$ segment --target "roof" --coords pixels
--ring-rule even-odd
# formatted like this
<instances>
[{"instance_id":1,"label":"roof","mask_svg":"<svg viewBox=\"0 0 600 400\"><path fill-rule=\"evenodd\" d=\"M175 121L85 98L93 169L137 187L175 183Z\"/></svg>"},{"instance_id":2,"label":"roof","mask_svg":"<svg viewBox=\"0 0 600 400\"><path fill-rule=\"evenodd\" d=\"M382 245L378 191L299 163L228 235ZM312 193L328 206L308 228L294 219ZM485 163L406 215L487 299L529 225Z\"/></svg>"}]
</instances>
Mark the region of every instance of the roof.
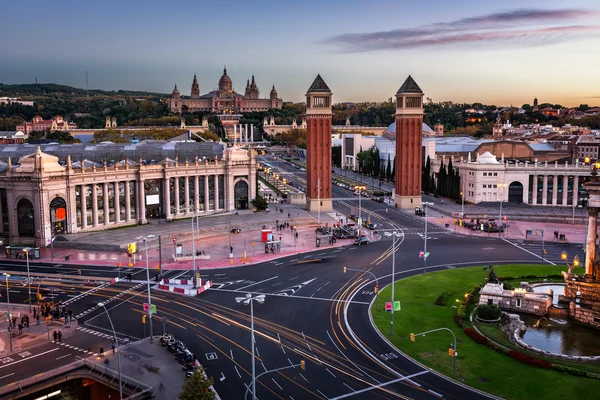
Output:
<instances>
[{"instance_id":1,"label":"roof","mask_svg":"<svg viewBox=\"0 0 600 400\"><path fill-rule=\"evenodd\" d=\"M396 94L409 93L418 93L423 94L423 92L411 76L409 75L397 92Z\"/></svg>"},{"instance_id":2,"label":"roof","mask_svg":"<svg viewBox=\"0 0 600 400\"><path fill-rule=\"evenodd\" d=\"M391 133L395 134L396 130L396 122L391 123L386 129L389 133ZM422 123L422 132L430 132L428 133L434 132L431 128L430 126L425 123Z\"/></svg>"},{"instance_id":3,"label":"roof","mask_svg":"<svg viewBox=\"0 0 600 400\"><path fill-rule=\"evenodd\" d=\"M537 151L556 151L556 149L549 144L547 143L529 143L529 147L530 146L532 150Z\"/></svg>"},{"instance_id":4,"label":"roof","mask_svg":"<svg viewBox=\"0 0 600 400\"><path fill-rule=\"evenodd\" d=\"M319 73L309 88L307 92L307 93L316 92L322 92L331 93L331 91L320 75Z\"/></svg>"}]
</instances>

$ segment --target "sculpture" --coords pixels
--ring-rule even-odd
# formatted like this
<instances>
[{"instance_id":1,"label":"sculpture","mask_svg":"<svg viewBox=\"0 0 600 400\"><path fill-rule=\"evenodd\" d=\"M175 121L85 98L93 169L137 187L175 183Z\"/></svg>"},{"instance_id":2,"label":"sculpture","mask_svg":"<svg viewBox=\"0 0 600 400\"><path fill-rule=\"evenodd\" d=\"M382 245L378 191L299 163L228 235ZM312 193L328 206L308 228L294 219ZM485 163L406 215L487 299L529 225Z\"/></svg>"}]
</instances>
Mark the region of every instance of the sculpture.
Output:
<instances>
[{"instance_id":1,"label":"sculpture","mask_svg":"<svg viewBox=\"0 0 600 400\"><path fill-rule=\"evenodd\" d=\"M493 267L494 266L490 264L490 266L486 268L483 268L483 269L488 271L488 283L493 283L498 284L499 282L499 281L494 271Z\"/></svg>"}]
</instances>

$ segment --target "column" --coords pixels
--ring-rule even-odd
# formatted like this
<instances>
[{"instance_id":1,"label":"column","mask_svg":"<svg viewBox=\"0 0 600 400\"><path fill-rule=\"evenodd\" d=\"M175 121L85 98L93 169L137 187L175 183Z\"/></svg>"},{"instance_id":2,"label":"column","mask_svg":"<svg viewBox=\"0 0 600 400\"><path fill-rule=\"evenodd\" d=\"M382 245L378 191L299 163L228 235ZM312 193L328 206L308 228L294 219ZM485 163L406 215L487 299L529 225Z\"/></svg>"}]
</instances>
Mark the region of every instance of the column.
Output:
<instances>
[{"instance_id":1,"label":"column","mask_svg":"<svg viewBox=\"0 0 600 400\"><path fill-rule=\"evenodd\" d=\"M593 208L588 208L588 229L586 239L586 248L585 269L585 273L584 278L587 282L593 280L594 266L596 246L595 246L597 230L597 222L598 208Z\"/></svg>"},{"instance_id":2,"label":"column","mask_svg":"<svg viewBox=\"0 0 600 400\"><path fill-rule=\"evenodd\" d=\"M108 203L109 198L108 187L108 183L104 181L103 186L103 194L104 214L104 225L108 225L110 220L109 215L110 210L109 209L109 201Z\"/></svg>"},{"instance_id":3,"label":"column","mask_svg":"<svg viewBox=\"0 0 600 400\"><path fill-rule=\"evenodd\" d=\"M578 181L579 177L578 176L574 176L573 185L573 199L572 201L575 206L579 205L578 204Z\"/></svg>"},{"instance_id":4,"label":"column","mask_svg":"<svg viewBox=\"0 0 600 400\"><path fill-rule=\"evenodd\" d=\"M87 209L86 190L86 186L87 185L83 184L80 189L81 203L80 208L81 206L82 225L82 229L88 228L87 227L87 212L86 214Z\"/></svg>"},{"instance_id":5,"label":"column","mask_svg":"<svg viewBox=\"0 0 600 400\"><path fill-rule=\"evenodd\" d=\"M145 203L145 187L144 180L139 180L138 183L138 189L137 191L138 195L136 201L138 202L139 206L139 215L137 216L137 220L141 223L146 219L145 212L146 212Z\"/></svg>"},{"instance_id":6,"label":"column","mask_svg":"<svg viewBox=\"0 0 600 400\"><path fill-rule=\"evenodd\" d=\"M175 206L175 215L177 215L180 213L180 209L179 202L180 201L179 196L179 178L177 177L175 177L174 194L175 202L174 200Z\"/></svg>"},{"instance_id":7,"label":"column","mask_svg":"<svg viewBox=\"0 0 600 400\"><path fill-rule=\"evenodd\" d=\"M553 180L552 199L552 205L555 206L557 205L558 185L558 181L559 179L558 175L553 175Z\"/></svg>"},{"instance_id":8,"label":"column","mask_svg":"<svg viewBox=\"0 0 600 400\"><path fill-rule=\"evenodd\" d=\"M253 137L254 139L253 126L252 124L250 127L250 141L253 143L254 142Z\"/></svg>"},{"instance_id":9,"label":"column","mask_svg":"<svg viewBox=\"0 0 600 400\"><path fill-rule=\"evenodd\" d=\"M125 219L128 223L131 219L131 199L130 186L130 182L125 180L124 184L125 190L124 196L125 194Z\"/></svg>"},{"instance_id":10,"label":"column","mask_svg":"<svg viewBox=\"0 0 600 400\"><path fill-rule=\"evenodd\" d=\"M115 207L114 205L115 213L115 223L117 223L121 222L120 219L120 198L119 183L118 181L113 183L114 185L114 201Z\"/></svg>"},{"instance_id":11,"label":"column","mask_svg":"<svg viewBox=\"0 0 600 400\"><path fill-rule=\"evenodd\" d=\"M205 185L204 183L205 199L205 211L206 213L209 209L209 188L208 175L205 175L204 177Z\"/></svg>"},{"instance_id":12,"label":"column","mask_svg":"<svg viewBox=\"0 0 600 400\"><path fill-rule=\"evenodd\" d=\"M538 177L537 175L533 175L533 179L532 198L532 205L537 205L538 195Z\"/></svg>"},{"instance_id":13,"label":"column","mask_svg":"<svg viewBox=\"0 0 600 400\"><path fill-rule=\"evenodd\" d=\"M97 210L98 212L97 205L98 207L97 200L97 194L96 185L94 182L91 186L92 190L91 192L92 202L92 213L93 227L96 227L98 224L98 217Z\"/></svg>"},{"instance_id":14,"label":"column","mask_svg":"<svg viewBox=\"0 0 600 400\"><path fill-rule=\"evenodd\" d=\"M194 178L194 192L195 196L194 201L194 211L197 212L199 211L199 178L200 177L196 176Z\"/></svg>"},{"instance_id":15,"label":"column","mask_svg":"<svg viewBox=\"0 0 600 400\"><path fill-rule=\"evenodd\" d=\"M542 205L547 205L547 197L548 181L548 177L547 175L543 175L543 181L542 200Z\"/></svg>"},{"instance_id":16,"label":"column","mask_svg":"<svg viewBox=\"0 0 600 400\"><path fill-rule=\"evenodd\" d=\"M562 188L563 186L562 199L562 204L563 206L567 206L568 204L568 183L569 179L568 175L564 175L563 178L563 183Z\"/></svg>"},{"instance_id":17,"label":"column","mask_svg":"<svg viewBox=\"0 0 600 400\"><path fill-rule=\"evenodd\" d=\"M214 195L215 207L215 211L219 209L219 181L218 176L220 175L214 175L214 180L215 182L214 187L215 197Z\"/></svg>"},{"instance_id":18,"label":"column","mask_svg":"<svg viewBox=\"0 0 600 400\"><path fill-rule=\"evenodd\" d=\"M165 216L168 220L171 216L170 194L169 180L171 180L167 177L166 176L163 180L163 211Z\"/></svg>"},{"instance_id":19,"label":"column","mask_svg":"<svg viewBox=\"0 0 600 400\"><path fill-rule=\"evenodd\" d=\"M244 131L245 135L244 137L246 144L248 141L248 124L245 124L245 128Z\"/></svg>"},{"instance_id":20,"label":"column","mask_svg":"<svg viewBox=\"0 0 600 400\"><path fill-rule=\"evenodd\" d=\"M234 130L233 141L235 144L236 140L237 126L238 125L234 124Z\"/></svg>"},{"instance_id":21,"label":"column","mask_svg":"<svg viewBox=\"0 0 600 400\"><path fill-rule=\"evenodd\" d=\"M1 195L0 198L0 233L3 233L4 231L3 217L2 200Z\"/></svg>"},{"instance_id":22,"label":"column","mask_svg":"<svg viewBox=\"0 0 600 400\"><path fill-rule=\"evenodd\" d=\"M183 179L185 179L184 184L184 194L185 198L184 203L184 212L188 214L191 210L190 209L190 205L191 203L189 199L189 177L187 176Z\"/></svg>"}]
</instances>

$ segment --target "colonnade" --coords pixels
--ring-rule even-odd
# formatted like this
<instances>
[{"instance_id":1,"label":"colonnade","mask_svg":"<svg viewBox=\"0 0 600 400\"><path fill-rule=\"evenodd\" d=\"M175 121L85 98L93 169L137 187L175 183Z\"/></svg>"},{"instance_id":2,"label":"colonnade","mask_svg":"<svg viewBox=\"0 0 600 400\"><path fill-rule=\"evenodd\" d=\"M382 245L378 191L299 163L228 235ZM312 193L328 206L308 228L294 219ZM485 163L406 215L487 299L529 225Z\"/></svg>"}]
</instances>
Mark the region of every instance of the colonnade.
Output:
<instances>
[{"instance_id":1,"label":"colonnade","mask_svg":"<svg viewBox=\"0 0 600 400\"><path fill-rule=\"evenodd\" d=\"M563 206L568 205L568 199L569 175L553 174L536 175L533 175L532 200L532 205L538 205L538 192L539 177L542 177L541 203L539 205L550 205L554 206L559 205ZM578 196L579 176L575 175L573 178L572 205L576 205L578 202ZM562 202L558 204L558 188L561 180L562 180ZM552 178L552 188L551 197L548 199L548 183L550 175Z\"/></svg>"},{"instance_id":2,"label":"colonnade","mask_svg":"<svg viewBox=\"0 0 600 400\"><path fill-rule=\"evenodd\" d=\"M254 134L253 129L253 125L250 125L250 130L248 130L248 124L236 124L234 126L233 143L252 143L255 141L253 140ZM239 138L238 135L238 126L239 128Z\"/></svg>"}]
</instances>

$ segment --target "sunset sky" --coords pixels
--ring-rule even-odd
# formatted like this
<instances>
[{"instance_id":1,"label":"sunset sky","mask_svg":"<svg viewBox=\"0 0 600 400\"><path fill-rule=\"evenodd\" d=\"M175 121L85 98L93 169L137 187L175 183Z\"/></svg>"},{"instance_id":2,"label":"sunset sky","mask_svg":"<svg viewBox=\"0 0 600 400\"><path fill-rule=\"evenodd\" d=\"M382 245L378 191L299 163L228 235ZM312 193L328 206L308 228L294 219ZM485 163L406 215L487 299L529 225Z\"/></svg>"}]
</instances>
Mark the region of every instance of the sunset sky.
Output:
<instances>
[{"instance_id":1,"label":"sunset sky","mask_svg":"<svg viewBox=\"0 0 600 400\"><path fill-rule=\"evenodd\" d=\"M553 0L508 1L434 0L427 1L385 0L304 0L299 2L262 0L248 1L178 1L137 0L92 2L31 0L27 2L9 2L3 6L3 38L0 82L7 84L39 81L85 87L85 70L89 71L89 88L140 90L170 92L176 82L183 95L189 95L193 74L197 72L201 94L215 89L225 64L236 90L243 93L246 79L254 73L262 96L267 96L273 82L284 101L300 101L316 74L320 73L334 93L334 101L382 101L393 95L409 73L433 101L478 102L500 105L520 105L531 102L536 95L541 102L559 103L567 106L600 103L600 2L590 0L557 1Z\"/></svg>"}]
</instances>

